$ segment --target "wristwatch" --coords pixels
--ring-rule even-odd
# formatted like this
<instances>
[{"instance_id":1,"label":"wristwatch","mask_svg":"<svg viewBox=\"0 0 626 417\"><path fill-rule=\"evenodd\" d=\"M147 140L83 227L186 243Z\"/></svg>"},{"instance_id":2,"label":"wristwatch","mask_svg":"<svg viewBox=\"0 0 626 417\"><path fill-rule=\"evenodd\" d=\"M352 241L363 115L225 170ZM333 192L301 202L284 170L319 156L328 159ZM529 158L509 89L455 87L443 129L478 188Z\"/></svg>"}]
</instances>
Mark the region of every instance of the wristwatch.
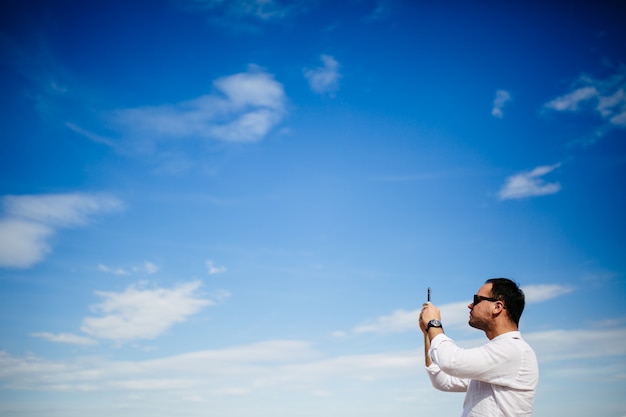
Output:
<instances>
[{"instance_id":1,"label":"wristwatch","mask_svg":"<svg viewBox=\"0 0 626 417\"><path fill-rule=\"evenodd\" d=\"M442 324L439 320L435 319L433 319L428 322L426 330L428 333L428 331L431 327L442 328Z\"/></svg>"}]
</instances>

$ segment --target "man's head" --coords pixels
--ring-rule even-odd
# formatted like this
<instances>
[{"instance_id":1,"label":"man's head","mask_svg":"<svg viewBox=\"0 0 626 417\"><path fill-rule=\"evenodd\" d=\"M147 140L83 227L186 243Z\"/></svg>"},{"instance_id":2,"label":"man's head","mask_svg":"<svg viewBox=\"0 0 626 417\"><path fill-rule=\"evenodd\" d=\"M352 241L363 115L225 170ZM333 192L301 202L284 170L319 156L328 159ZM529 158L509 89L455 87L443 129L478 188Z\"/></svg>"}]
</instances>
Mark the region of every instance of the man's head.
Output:
<instances>
[{"instance_id":1,"label":"man's head","mask_svg":"<svg viewBox=\"0 0 626 417\"><path fill-rule=\"evenodd\" d=\"M507 278L494 278L486 280L486 284L492 283L491 293L491 297L503 301L510 320L517 326L519 326L519 321L525 306L525 296L523 291L519 287L517 283Z\"/></svg>"},{"instance_id":2,"label":"man's head","mask_svg":"<svg viewBox=\"0 0 626 417\"><path fill-rule=\"evenodd\" d=\"M525 303L524 293L514 281L506 278L494 278L486 281L475 296L473 302L468 306L471 310L469 324L473 327L486 331L489 334L501 327L509 327L513 326L517 328Z\"/></svg>"}]
</instances>

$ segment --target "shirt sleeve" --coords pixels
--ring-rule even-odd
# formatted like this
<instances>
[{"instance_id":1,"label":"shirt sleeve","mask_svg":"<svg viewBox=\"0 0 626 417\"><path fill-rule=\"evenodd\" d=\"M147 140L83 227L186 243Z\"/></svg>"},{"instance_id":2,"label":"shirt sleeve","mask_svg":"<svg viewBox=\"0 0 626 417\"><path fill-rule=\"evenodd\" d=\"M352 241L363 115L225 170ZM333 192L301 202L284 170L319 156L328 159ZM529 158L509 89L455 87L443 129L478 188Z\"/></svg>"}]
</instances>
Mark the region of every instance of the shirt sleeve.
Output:
<instances>
[{"instance_id":1,"label":"shirt sleeve","mask_svg":"<svg viewBox=\"0 0 626 417\"><path fill-rule=\"evenodd\" d=\"M439 334L432 340L429 354L432 360L445 374L462 379L473 379L500 385L509 385L514 378L521 361L521 353L509 344L490 342L478 348L464 349L457 346L454 341L444 334Z\"/></svg>"},{"instance_id":2,"label":"shirt sleeve","mask_svg":"<svg viewBox=\"0 0 626 417\"><path fill-rule=\"evenodd\" d=\"M426 368L427 373L431 381L432 386L438 390L452 392L466 392L470 380L454 377L443 372L439 366L433 363Z\"/></svg>"}]
</instances>

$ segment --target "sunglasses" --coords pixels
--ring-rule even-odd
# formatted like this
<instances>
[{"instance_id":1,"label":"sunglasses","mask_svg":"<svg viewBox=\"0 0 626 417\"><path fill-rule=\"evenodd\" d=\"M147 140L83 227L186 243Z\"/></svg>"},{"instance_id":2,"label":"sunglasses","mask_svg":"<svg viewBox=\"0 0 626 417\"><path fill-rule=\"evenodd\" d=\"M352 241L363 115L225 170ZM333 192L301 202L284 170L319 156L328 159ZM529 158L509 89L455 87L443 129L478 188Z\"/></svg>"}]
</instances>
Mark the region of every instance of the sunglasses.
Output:
<instances>
[{"instance_id":1,"label":"sunglasses","mask_svg":"<svg viewBox=\"0 0 626 417\"><path fill-rule=\"evenodd\" d=\"M500 301L499 299L481 296L475 294L473 297L473 305L475 306L482 301L488 301L493 302Z\"/></svg>"}]
</instances>

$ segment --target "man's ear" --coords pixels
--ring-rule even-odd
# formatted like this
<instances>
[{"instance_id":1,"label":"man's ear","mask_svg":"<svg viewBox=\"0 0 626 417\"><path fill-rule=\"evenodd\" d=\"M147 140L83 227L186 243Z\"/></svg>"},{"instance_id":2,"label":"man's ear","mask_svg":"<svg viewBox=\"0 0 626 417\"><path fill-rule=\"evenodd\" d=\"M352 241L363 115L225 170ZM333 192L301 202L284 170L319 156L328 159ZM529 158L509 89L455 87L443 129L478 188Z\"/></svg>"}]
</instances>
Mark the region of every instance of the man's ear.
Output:
<instances>
[{"instance_id":1,"label":"man's ear","mask_svg":"<svg viewBox=\"0 0 626 417\"><path fill-rule=\"evenodd\" d=\"M504 303L502 301L498 301L493 304L494 306L494 314L498 314L502 313L505 309Z\"/></svg>"}]
</instances>

